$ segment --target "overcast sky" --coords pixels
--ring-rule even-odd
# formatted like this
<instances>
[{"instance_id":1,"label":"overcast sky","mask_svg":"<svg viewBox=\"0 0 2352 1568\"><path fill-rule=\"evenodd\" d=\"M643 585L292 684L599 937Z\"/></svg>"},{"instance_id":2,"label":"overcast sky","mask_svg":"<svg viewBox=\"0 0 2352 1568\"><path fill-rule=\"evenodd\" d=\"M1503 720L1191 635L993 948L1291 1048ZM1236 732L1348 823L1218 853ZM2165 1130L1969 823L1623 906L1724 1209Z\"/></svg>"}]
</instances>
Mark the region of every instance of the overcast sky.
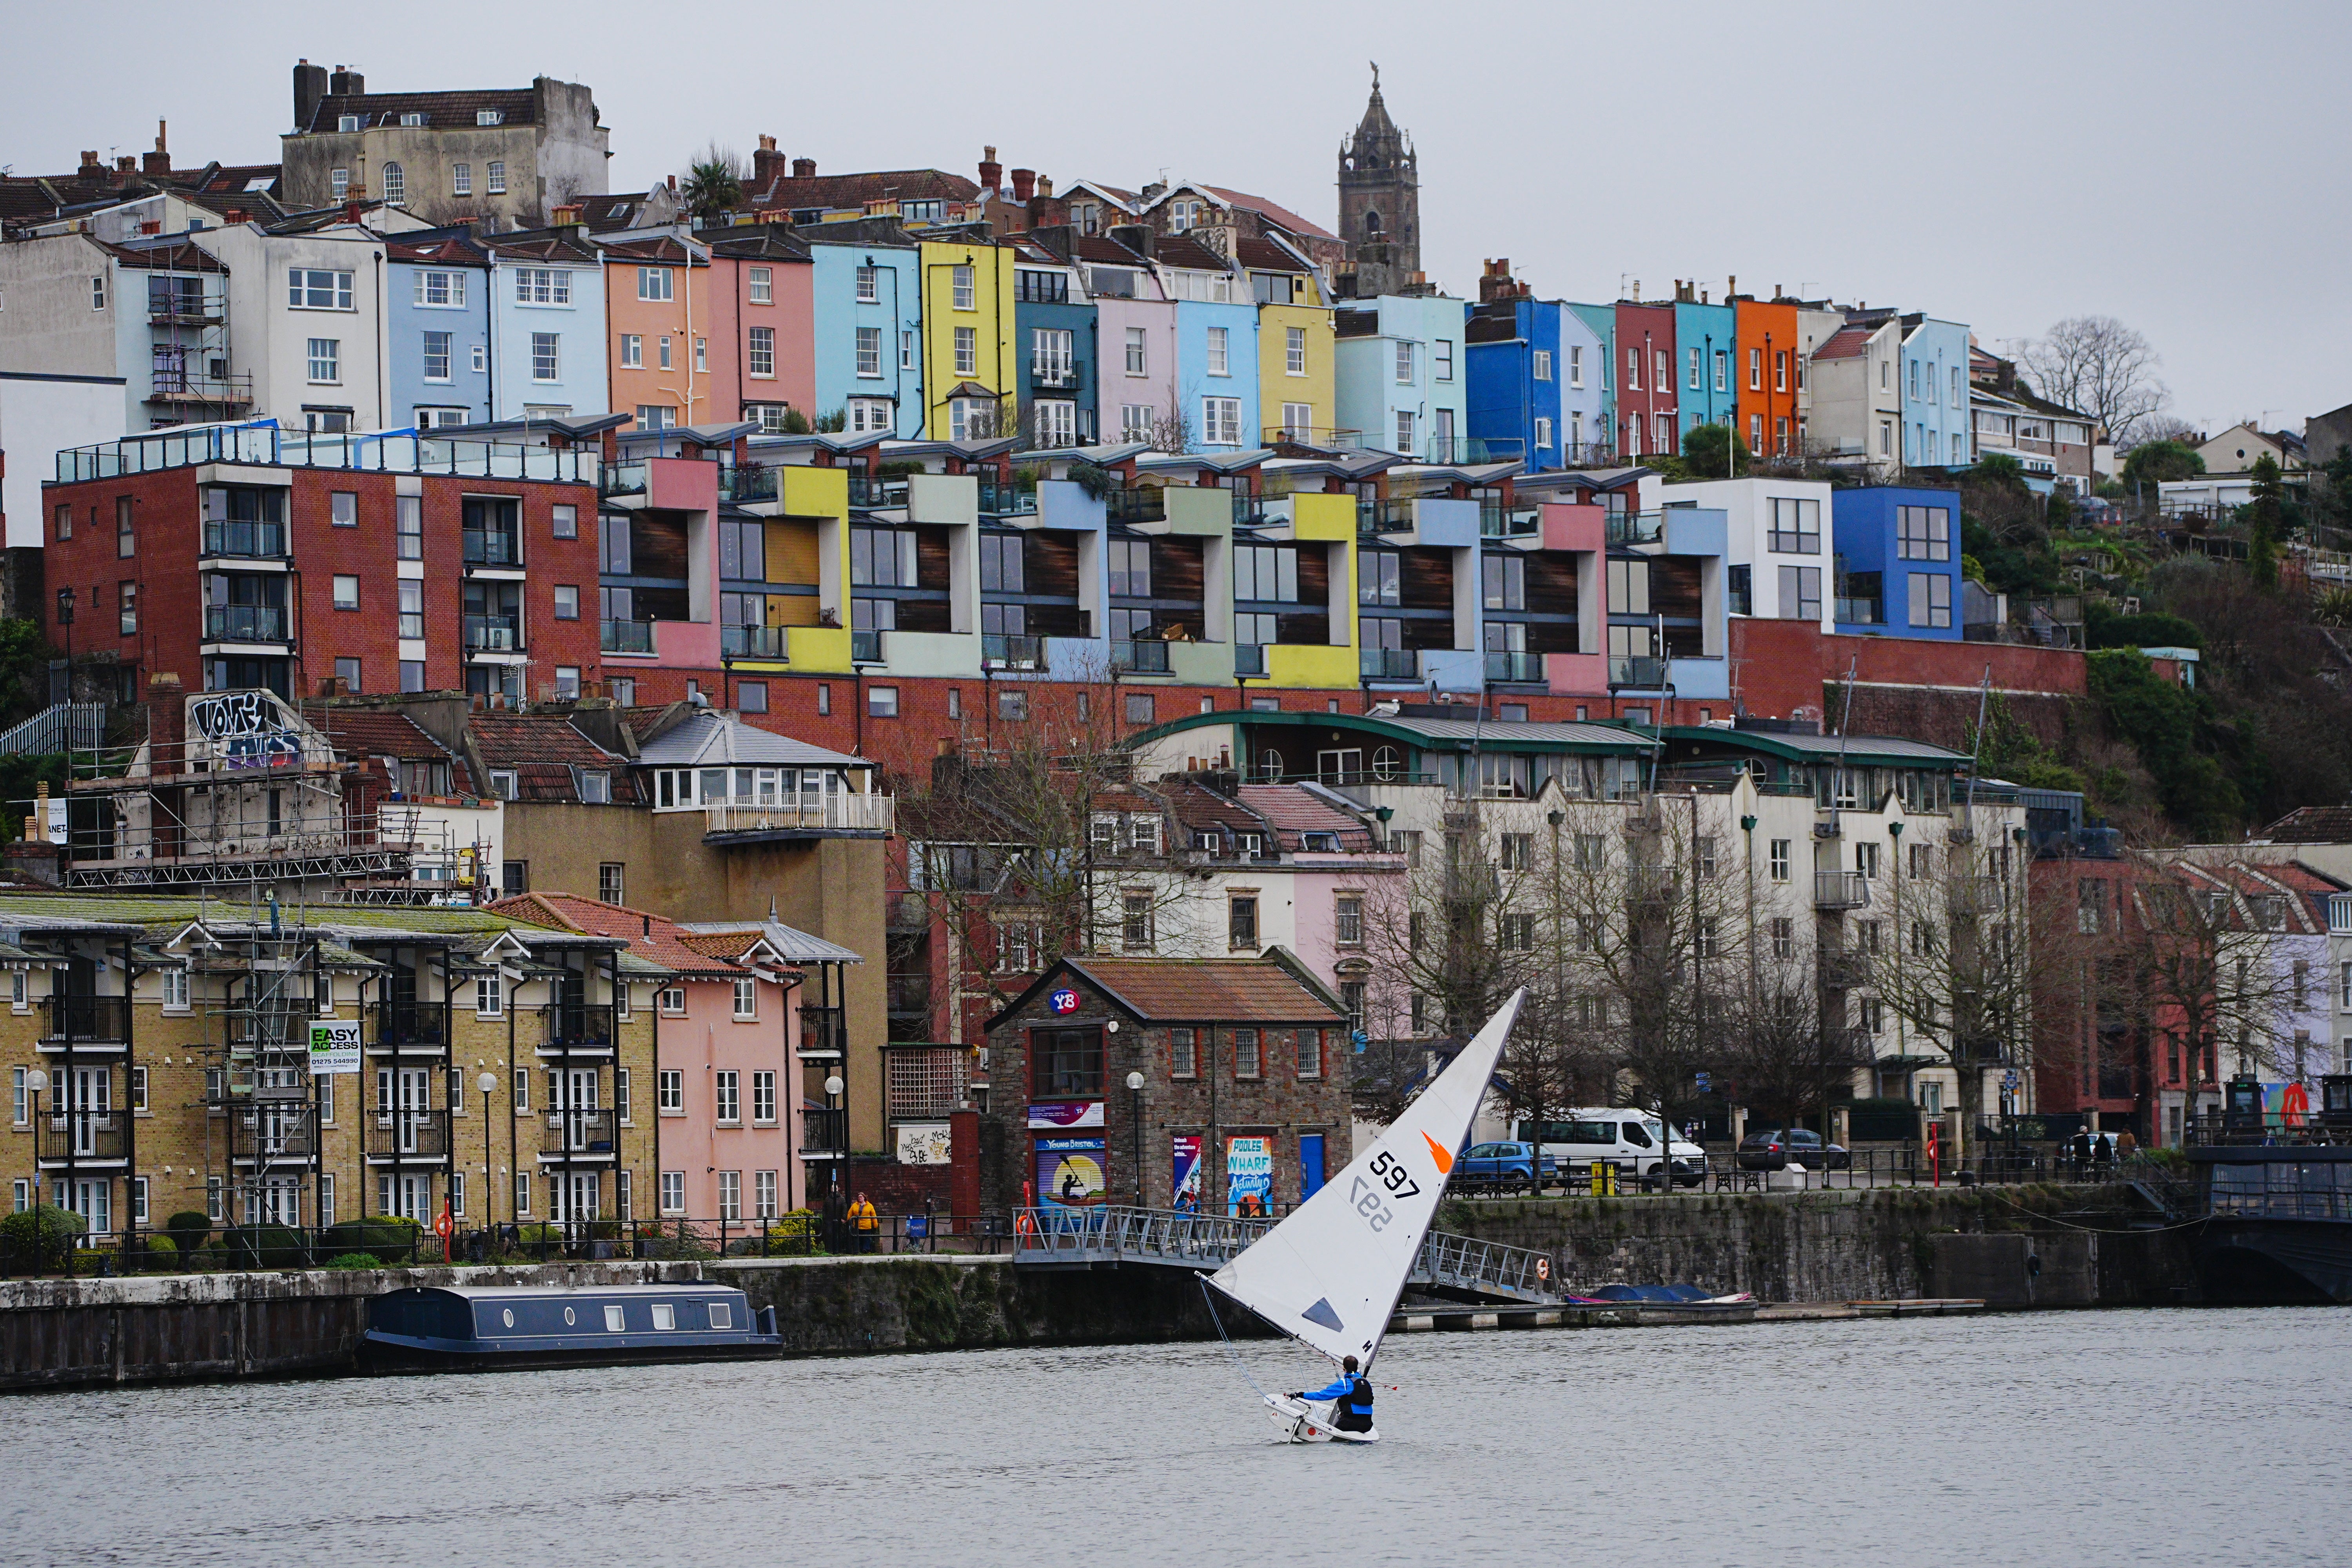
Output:
<instances>
[{"instance_id":1,"label":"overcast sky","mask_svg":"<svg viewBox=\"0 0 2352 1568\"><path fill-rule=\"evenodd\" d=\"M21 174L69 171L80 149L141 153L165 117L175 162L273 162L290 117L293 59L360 68L375 91L520 85L540 72L592 84L612 138L612 189L642 188L713 139L748 153L762 132L828 171L936 165L971 174L984 144L1064 184L1086 175L1133 187L1165 173L1257 192L1331 225L1337 142L1360 117L1376 58L1389 107L1421 154L1425 267L1454 293L1474 294L1482 258L1507 256L1541 296L1610 300L1634 279L1661 298L1677 277L1901 307L1965 322L1995 349L2077 313L2114 314L2152 341L2179 415L2216 430L2243 416L2301 418L2352 401L2352 305L2343 283L2352 5L1974 0L1958 7L1853 3L1249 6L877 5L479 5L434 12L250 3L206 16L95 0L38 7L15 0L0 69L0 163Z\"/></svg>"}]
</instances>

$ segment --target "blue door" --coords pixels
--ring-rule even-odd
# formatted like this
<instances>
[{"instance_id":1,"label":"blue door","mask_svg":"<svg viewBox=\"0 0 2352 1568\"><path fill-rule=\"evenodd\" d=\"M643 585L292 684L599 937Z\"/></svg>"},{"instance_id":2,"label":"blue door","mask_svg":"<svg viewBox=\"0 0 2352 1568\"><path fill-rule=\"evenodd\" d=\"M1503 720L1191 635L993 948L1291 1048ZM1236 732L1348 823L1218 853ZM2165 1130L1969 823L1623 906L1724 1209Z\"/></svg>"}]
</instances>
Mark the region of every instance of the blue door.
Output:
<instances>
[{"instance_id":1,"label":"blue door","mask_svg":"<svg viewBox=\"0 0 2352 1568\"><path fill-rule=\"evenodd\" d=\"M1325 1184L1325 1135L1318 1133L1300 1135L1300 1196L1302 1202L1310 1197Z\"/></svg>"}]
</instances>

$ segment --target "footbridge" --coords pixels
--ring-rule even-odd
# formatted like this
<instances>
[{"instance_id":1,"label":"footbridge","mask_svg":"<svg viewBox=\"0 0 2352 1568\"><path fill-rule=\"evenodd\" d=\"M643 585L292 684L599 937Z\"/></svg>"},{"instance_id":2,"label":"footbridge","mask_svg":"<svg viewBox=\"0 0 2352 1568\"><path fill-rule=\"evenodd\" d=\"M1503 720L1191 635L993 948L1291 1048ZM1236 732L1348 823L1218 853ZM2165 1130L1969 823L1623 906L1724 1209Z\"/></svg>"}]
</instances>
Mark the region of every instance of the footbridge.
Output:
<instances>
[{"instance_id":1,"label":"footbridge","mask_svg":"<svg viewBox=\"0 0 2352 1568\"><path fill-rule=\"evenodd\" d=\"M1021 1210L1016 1217L1013 1258L1016 1265L1050 1268L1085 1268L1142 1266L1213 1272L1274 1226L1276 1220L1227 1217L1123 1205L1099 1205L1082 1208L1046 1207ZM1441 1232L1427 1235L1406 1284L1412 1289L1448 1299L1545 1306L1559 1304L1548 1254Z\"/></svg>"}]
</instances>

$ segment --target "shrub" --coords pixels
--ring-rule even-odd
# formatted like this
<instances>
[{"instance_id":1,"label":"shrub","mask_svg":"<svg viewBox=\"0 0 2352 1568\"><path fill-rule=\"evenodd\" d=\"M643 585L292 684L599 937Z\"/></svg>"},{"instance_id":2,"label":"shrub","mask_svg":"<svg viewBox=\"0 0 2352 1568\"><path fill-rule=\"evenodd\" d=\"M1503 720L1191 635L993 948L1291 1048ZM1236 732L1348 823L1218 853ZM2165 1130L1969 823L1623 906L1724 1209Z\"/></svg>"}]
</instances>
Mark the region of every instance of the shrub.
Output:
<instances>
[{"instance_id":1,"label":"shrub","mask_svg":"<svg viewBox=\"0 0 2352 1568\"><path fill-rule=\"evenodd\" d=\"M338 1254L320 1267L331 1270L375 1269L384 1267L383 1262L370 1253L354 1251Z\"/></svg>"},{"instance_id":2,"label":"shrub","mask_svg":"<svg viewBox=\"0 0 2352 1568\"><path fill-rule=\"evenodd\" d=\"M319 1248L329 1255L363 1253L381 1258L408 1259L423 1227L416 1221L398 1216L378 1215L335 1225L320 1233Z\"/></svg>"},{"instance_id":3,"label":"shrub","mask_svg":"<svg viewBox=\"0 0 2352 1568\"><path fill-rule=\"evenodd\" d=\"M182 1211L169 1215L164 1227L173 1239L177 1250L183 1254L192 1253L202 1247L210 1236L212 1226L209 1216L201 1211Z\"/></svg>"},{"instance_id":4,"label":"shrub","mask_svg":"<svg viewBox=\"0 0 2352 1568\"><path fill-rule=\"evenodd\" d=\"M0 1251L5 1251L11 1268L36 1270L62 1267L73 1247L73 1239L86 1233L89 1225L82 1215L49 1204L37 1204L26 1210L0 1218Z\"/></svg>"},{"instance_id":5,"label":"shrub","mask_svg":"<svg viewBox=\"0 0 2352 1568\"><path fill-rule=\"evenodd\" d=\"M309 1250L299 1232L283 1226L259 1225L233 1227L223 1233L230 1259L236 1267L282 1268L305 1267L309 1261Z\"/></svg>"},{"instance_id":6,"label":"shrub","mask_svg":"<svg viewBox=\"0 0 2352 1568\"><path fill-rule=\"evenodd\" d=\"M174 1240L168 1235L151 1234L140 1238L140 1246L145 1266L160 1269L169 1269L178 1266L179 1249Z\"/></svg>"}]
</instances>

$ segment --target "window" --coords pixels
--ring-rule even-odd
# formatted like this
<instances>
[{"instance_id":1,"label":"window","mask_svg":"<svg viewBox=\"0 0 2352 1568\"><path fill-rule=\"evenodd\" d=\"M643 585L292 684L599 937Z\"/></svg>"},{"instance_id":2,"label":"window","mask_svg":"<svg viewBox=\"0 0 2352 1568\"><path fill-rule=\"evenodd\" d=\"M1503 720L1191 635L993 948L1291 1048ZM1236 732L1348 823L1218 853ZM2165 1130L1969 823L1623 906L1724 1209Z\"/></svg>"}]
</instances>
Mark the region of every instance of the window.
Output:
<instances>
[{"instance_id":1,"label":"window","mask_svg":"<svg viewBox=\"0 0 2352 1568\"><path fill-rule=\"evenodd\" d=\"M714 1113L716 1121L723 1124L739 1123L740 1120L740 1073L734 1070L719 1070L713 1074Z\"/></svg>"},{"instance_id":2,"label":"window","mask_svg":"<svg viewBox=\"0 0 2352 1568\"><path fill-rule=\"evenodd\" d=\"M1155 419L1155 410L1150 405L1123 405L1121 408L1120 438L1122 442L1150 442Z\"/></svg>"},{"instance_id":3,"label":"window","mask_svg":"<svg viewBox=\"0 0 2352 1568\"><path fill-rule=\"evenodd\" d=\"M451 362L452 334L447 331L426 331L422 334L423 343L423 379L428 382L447 382L451 380Z\"/></svg>"},{"instance_id":4,"label":"window","mask_svg":"<svg viewBox=\"0 0 2352 1568\"><path fill-rule=\"evenodd\" d=\"M867 689L868 716L877 718L896 718L898 714L898 689L891 686L872 686Z\"/></svg>"},{"instance_id":5,"label":"window","mask_svg":"<svg viewBox=\"0 0 2352 1568\"><path fill-rule=\"evenodd\" d=\"M773 1124L777 1118L776 1093L776 1073L771 1069L752 1073L752 1120L757 1124Z\"/></svg>"},{"instance_id":6,"label":"window","mask_svg":"<svg viewBox=\"0 0 2352 1568\"><path fill-rule=\"evenodd\" d=\"M362 117L357 114L341 114L337 117L337 129L339 133L352 133L360 131L362 127Z\"/></svg>"},{"instance_id":7,"label":"window","mask_svg":"<svg viewBox=\"0 0 2352 1568\"><path fill-rule=\"evenodd\" d=\"M416 306L430 308L462 308L465 303L465 274L460 271L425 269L415 274L413 286L414 302Z\"/></svg>"},{"instance_id":8,"label":"window","mask_svg":"<svg viewBox=\"0 0 2352 1568\"><path fill-rule=\"evenodd\" d=\"M1908 574L1910 624L1915 626L1948 628L1952 625L1951 578L1942 574L1913 573Z\"/></svg>"},{"instance_id":9,"label":"window","mask_svg":"<svg viewBox=\"0 0 2352 1568\"><path fill-rule=\"evenodd\" d=\"M757 1016L757 981L752 976L737 977L733 983L733 1017L739 1021L755 1020Z\"/></svg>"},{"instance_id":10,"label":"window","mask_svg":"<svg viewBox=\"0 0 2352 1568\"><path fill-rule=\"evenodd\" d=\"M1701 351L1696 347L1687 350L1687 385L1689 390L1702 390L1702 372Z\"/></svg>"},{"instance_id":11,"label":"window","mask_svg":"<svg viewBox=\"0 0 2352 1568\"><path fill-rule=\"evenodd\" d=\"M878 268L873 265L862 264L856 267L855 273L855 296L857 302L866 303L878 301Z\"/></svg>"},{"instance_id":12,"label":"window","mask_svg":"<svg viewBox=\"0 0 2352 1568\"><path fill-rule=\"evenodd\" d=\"M308 380L314 384L339 384L341 380L340 370L340 340L310 337L308 341Z\"/></svg>"},{"instance_id":13,"label":"window","mask_svg":"<svg viewBox=\"0 0 2352 1568\"><path fill-rule=\"evenodd\" d=\"M135 635L138 630L137 595L139 584L132 581L124 581L118 584L118 616L120 635L128 636Z\"/></svg>"},{"instance_id":14,"label":"window","mask_svg":"<svg viewBox=\"0 0 2352 1568\"><path fill-rule=\"evenodd\" d=\"M608 904L624 904L625 862L604 862L599 865L598 875L599 900Z\"/></svg>"},{"instance_id":15,"label":"window","mask_svg":"<svg viewBox=\"0 0 2352 1568\"><path fill-rule=\"evenodd\" d=\"M350 183L350 170L344 167L337 167L331 171L331 189L332 201L339 204L346 199Z\"/></svg>"},{"instance_id":16,"label":"window","mask_svg":"<svg viewBox=\"0 0 2352 1568\"><path fill-rule=\"evenodd\" d=\"M861 377L878 378L882 375L882 329L878 327L857 327L856 331L856 374Z\"/></svg>"},{"instance_id":17,"label":"window","mask_svg":"<svg viewBox=\"0 0 2352 1568\"><path fill-rule=\"evenodd\" d=\"M959 310L974 310L976 307L975 268L968 264L959 264L951 268L952 308Z\"/></svg>"},{"instance_id":18,"label":"window","mask_svg":"<svg viewBox=\"0 0 2352 1568\"><path fill-rule=\"evenodd\" d=\"M772 378L775 374L774 328L756 326L749 329L747 353L747 374L753 378Z\"/></svg>"},{"instance_id":19,"label":"window","mask_svg":"<svg viewBox=\"0 0 2352 1568\"><path fill-rule=\"evenodd\" d=\"M1401 455L1414 455L1417 414L1412 410L1397 410L1395 414L1395 451Z\"/></svg>"},{"instance_id":20,"label":"window","mask_svg":"<svg viewBox=\"0 0 2352 1568\"><path fill-rule=\"evenodd\" d=\"M1230 374L1229 361L1229 329L1219 325L1206 329L1206 373L1212 375L1225 376Z\"/></svg>"},{"instance_id":21,"label":"window","mask_svg":"<svg viewBox=\"0 0 2352 1568\"><path fill-rule=\"evenodd\" d=\"M672 340L669 335L664 334L659 337L657 345L658 367L666 371L673 368L672 351Z\"/></svg>"},{"instance_id":22,"label":"window","mask_svg":"<svg viewBox=\"0 0 2352 1568\"><path fill-rule=\"evenodd\" d=\"M1583 351L1581 346L1570 346L1568 351L1568 385L1576 388L1583 387Z\"/></svg>"},{"instance_id":23,"label":"window","mask_svg":"<svg viewBox=\"0 0 2352 1568\"><path fill-rule=\"evenodd\" d=\"M707 346L707 339L701 336L696 336L693 340L693 368L698 374L709 371Z\"/></svg>"},{"instance_id":24,"label":"window","mask_svg":"<svg viewBox=\"0 0 2352 1568\"><path fill-rule=\"evenodd\" d=\"M756 304L772 304L772 269L764 266L747 268L747 287L749 302Z\"/></svg>"},{"instance_id":25,"label":"window","mask_svg":"<svg viewBox=\"0 0 2352 1568\"><path fill-rule=\"evenodd\" d=\"M772 1169L755 1172L754 1194L755 1208L753 1218L771 1221L779 1215L777 1173Z\"/></svg>"},{"instance_id":26,"label":"window","mask_svg":"<svg viewBox=\"0 0 2352 1568\"><path fill-rule=\"evenodd\" d=\"M893 405L887 398L847 398L847 412L850 434L889 433L894 427Z\"/></svg>"},{"instance_id":27,"label":"window","mask_svg":"<svg viewBox=\"0 0 2352 1568\"><path fill-rule=\"evenodd\" d=\"M1147 347L1146 330L1139 327L1126 328L1125 343L1125 369L1128 375L1141 376L1147 374Z\"/></svg>"},{"instance_id":28,"label":"window","mask_svg":"<svg viewBox=\"0 0 2352 1568\"><path fill-rule=\"evenodd\" d=\"M737 683L737 708L741 712L763 713L769 710L767 684L763 681L744 680Z\"/></svg>"},{"instance_id":29,"label":"window","mask_svg":"<svg viewBox=\"0 0 2352 1568\"><path fill-rule=\"evenodd\" d=\"M1552 446L1553 420L1548 416L1538 416L1534 422L1535 434L1534 444L1539 449L1548 449Z\"/></svg>"},{"instance_id":30,"label":"window","mask_svg":"<svg viewBox=\"0 0 2352 1568\"><path fill-rule=\"evenodd\" d=\"M507 194L505 165L502 161L493 160L487 164L487 187L488 194L496 195Z\"/></svg>"},{"instance_id":31,"label":"window","mask_svg":"<svg viewBox=\"0 0 2352 1568\"><path fill-rule=\"evenodd\" d=\"M915 332L911 331L901 331L899 335L898 368L911 372L917 368L917 344Z\"/></svg>"},{"instance_id":32,"label":"window","mask_svg":"<svg viewBox=\"0 0 2352 1568\"><path fill-rule=\"evenodd\" d=\"M1783 553L1818 554L1821 550L1820 520L1820 501L1812 498L1772 498L1768 549Z\"/></svg>"},{"instance_id":33,"label":"window","mask_svg":"<svg viewBox=\"0 0 2352 1568\"><path fill-rule=\"evenodd\" d=\"M960 326L953 329L953 361L955 374L961 377L978 374L977 331L975 328Z\"/></svg>"},{"instance_id":34,"label":"window","mask_svg":"<svg viewBox=\"0 0 2352 1568\"><path fill-rule=\"evenodd\" d=\"M1395 344L1394 378L1397 384L1411 384L1414 379L1414 344L1409 341L1400 341Z\"/></svg>"},{"instance_id":35,"label":"window","mask_svg":"<svg viewBox=\"0 0 2352 1568\"><path fill-rule=\"evenodd\" d=\"M1202 443L1209 446L1239 446L1241 439L1241 399L1227 397L1203 397Z\"/></svg>"},{"instance_id":36,"label":"window","mask_svg":"<svg viewBox=\"0 0 2352 1568\"><path fill-rule=\"evenodd\" d=\"M576 585L560 584L554 586L552 592L553 616L556 620L579 620L579 591Z\"/></svg>"},{"instance_id":37,"label":"window","mask_svg":"<svg viewBox=\"0 0 2352 1568\"><path fill-rule=\"evenodd\" d=\"M1170 1030L1170 1055L1171 1078L1189 1079L1197 1076L1199 1065L1196 1030L1189 1027L1174 1027Z\"/></svg>"},{"instance_id":38,"label":"window","mask_svg":"<svg viewBox=\"0 0 2352 1568\"><path fill-rule=\"evenodd\" d=\"M1507 871L1526 871L1531 868L1534 835L1526 833L1506 833L1499 837L1500 868Z\"/></svg>"},{"instance_id":39,"label":"window","mask_svg":"<svg viewBox=\"0 0 2352 1568\"><path fill-rule=\"evenodd\" d=\"M1440 339L1433 343L1433 353L1435 373L1435 380L1440 383L1451 383L1454 379L1454 345L1451 340Z\"/></svg>"},{"instance_id":40,"label":"window","mask_svg":"<svg viewBox=\"0 0 2352 1568\"><path fill-rule=\"evenodd\" d=\"M471 196L473 189L471 164L465 163L456 163L451 166L452 194L457 196Z\"/></svg>"},{"instance_id":41,"label":"window","mask_svg":"<svg viewBox=\"0 0 2352 1568\"><path fill-rule=\"evenodd\" d=\"M1821 616L1821 568L1783 566L1780 568L1780 617L1818 621Z\"/></svg>"},{"instance_id":42,"label":"window","mask_svg":"<svg viewBox=\"0 0 2352 1568\"><path fill-rule=\"evenodd\" d=\"M1548 382L1553 379L1551 351L1538 349L1531 351L1530 368L1531 379L1540 382Z\"/></svg>"},{"instance_id":43,"label":"window","mask_svg":"<svg viewBox=\"0 0 2352 1568\"><path fill-rule=\"evenodd\" d=\"M358 610L360 606L360 578L356 575L337 574L332 577L333 605L336 610Z\"/></svg>"},{"instance_id":44,"label":"window","mask_svg":"<svg viewBox=\"0 0 2352 1568\"><path fill-rule=\"evenodd\" d=\"M1122 896L1122 946L1129 952L1150 952L1153 945L1153 900L1150 893L1127 893Z\"/></svg>"},{"instance_id":45,"label":"window","mask_svg":"<svg viewBox=\"0 0 2352 1568\"><path fill-rule=\"evenodd\" d=\"M663 267L640 266L637 269L637 298L642 301L667 302L673 300L673 277L670 269Z\"/></svg>"},{"instance_id":46,"label":"window","mask_svg":"<svg viewBox=\"0 0 2352 1568\"><path fill-rule=\"evenodd\" d=\"M518 304L546 306L566 306L570 304L570 270L562 268L521 268L515 271L515 300Z\"/></svg>"},{"instance_id":47,"label":"window","mask_svg":"<svg viewBox=\"0 0 2352 1568\"><path fill-rule=\"evenodd\" d=\"M559 380L559 363L558 334L551 332L533 332L531 336L532 380L538 383L552 383Z\"/></svg>"},{"instance_id":48,"label":"window","mask_svg":"<svg viewBox=\"0 0 2352 1568\"><path fill-rule=\"evenodd\" d=\"M1302 327L1286 327L1286 374L1302 377L1307 374L1306 330Z\"/></svg>"},{"instance_id":49,"label":"window","mask_svg":"<svg viewBox=\"0 0 2352 1568\"><path fill-rule=\"evenodd\" d=\"M1662 348L1654 351L1654 385L1658 391L1671 390L1671 376L1669 353Z\"/></svg>"},{"instance_id":50,"label":"window","mask_svg":"<svg viewBox=\"0 0 2352 1568\"><path fill-rule=\"evenodd\" d=\"M475 986L475 1012L478 1017L496 1017L503 1015L503 975L493 973L477 976Z\"/></svg>"},{"instance_id":51,"label":"window","mask_svg":"<svg viewBox=\"0 0 2352 1568\"><path fill-rule=\"evenodd\" d=\"M683 1115L682 1068L665 1068L659 1070L657 1078L657 1113L667 1115ZM682 991L677 991L676 1007L664 1010L681 1014L685 1009ZM666 998L674 993L664 992Z\"/></svg>"},{"instance_id":52,"label":"window","mask_svg":"<svg viewBox=\"0 0 2352 1568\"><path fill-rule=\"evenodd\" d=\"M1257 1079L1263 1076L1261 1032L1255 1028L1236 1028L1234 1032L1234 1076L1238 1079Z\"/></svg>"},{"instance_id":53,"label":"window","mask_svg":"<svg viewBox=\"0 0 2352 1568\"><path fill-rule=\"evenodd\" d=\"M1947 507L1904 506L1897 509L1898 534L1898 555L1900 559L1944 562L1950 560L1950 512Z\"/></svg>"},{"instance_id":54,"label":"window","mask_svg":"<svg viewBox=\"0 0 2352 1568\"><path fill-rule=\"evenodd\" d=\"M660 1187L659 1199L662 1213L668 1215L683 1215L685 1211L685 1174L683 1171L665 1171L660 1173L659 1183ZM657 1308L656 1318L661 1315Z\"/></svg>"},{"instance_id":55,"label":"window","mask_svg":"<svg viewBox=\"0 0 2352 1568\"><path fill-rule=\"evenodd\" d=\"M1769 861L1770 880L1777 882L1786 882L1790 879L1791 840L1776 838L1769 842Z\"/></svg>"},{"instance_id":56,"label":"window","mask_svg":"<svg viewBox=\"0 0 2352 1568\"><path fill-rule=\"evenodd\" d=\"M1029 693L1020 689L1000 689L997 694L997 718L1008 721L1025 721L1029 716Z\"/></svg>"},{"instance_id":57,"label":"window","mask_svg":"<svg viewBox=\"0 0 2352 1568\"><path fill-rule=\"evenodd\" d=\"M1235 949L1255 949L1258 945L1258 909L1256 897L1248 895L1235 895L1229 898L1229 947Z\"/></svg>"}]
</instances>

